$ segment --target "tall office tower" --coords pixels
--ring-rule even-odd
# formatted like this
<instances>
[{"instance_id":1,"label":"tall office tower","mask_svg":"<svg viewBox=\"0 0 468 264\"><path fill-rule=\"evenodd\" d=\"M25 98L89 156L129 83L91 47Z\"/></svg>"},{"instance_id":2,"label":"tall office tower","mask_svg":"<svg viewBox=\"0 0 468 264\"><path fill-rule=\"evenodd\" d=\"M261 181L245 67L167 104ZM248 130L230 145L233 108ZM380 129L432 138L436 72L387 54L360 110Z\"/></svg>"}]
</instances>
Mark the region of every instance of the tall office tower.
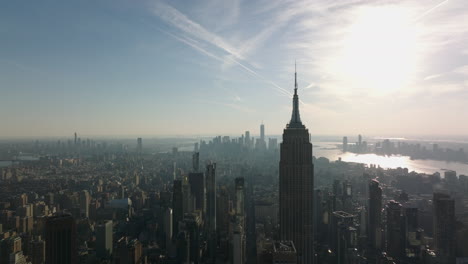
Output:
<instances>
[{"instance_id":1,"label":"tall office tower","mask_svg":"<svg viewBox=\"0 0 468 264\"><path fill-rule=\"evenodd\" d=\"M244 264L245 262L244 231L241 224L238 222L234 223L233 224L233 230L231 242L232 246L232 259L231 263L234 264Z\"/></svg>"},{"instance_id":2,"label":"tall office tower","mask_svg":"<svg viewBox=\"0 0 468 264\"><path fill-rule=\"evenodd\" d=\"M142 152L143 147L142 146L142 138L137 138L137 153L141 154Z\"/></svg>"},{"instance_id":3,"label":"tall office tower","mask_svg":"<svg viewBox=\"0 0 468 264\"><path fill-rule=\"evenodd\" d=\"M177 236L179 232L179 222L183 220L183 197L182 180L174 180L173 185L173 199L172 203L173 211L173 236Z\"/></svg>"},{"instance_id":4,"label":"tall office tower","mask_svg":"<svg viewBox=\"0 0 468 264\"><path fill-rule=\"evenodd\" d=\"M198 172L199 170L199 152L194 152L192 156L192 162L193 172Z\"/></svg>"},{"instance_id":5,"label":"tall office tower","mask_svg":"<svg viewBox=\"0 0 468 264\"><path fill-rule=\"evenodd\" d=\"M230 219L231 215L230 214L230 205L231 201L230 199L229 192L225 186L221 186L219 191L218 193L216 207L217 205L217 212L216 210L217 218L216 220L217 224L217 229L219 236L227 240L228 238Z\"/></svg>"},{"instance_id":6,"label":"tall office tower","mask_svg":"<svg viewBox=\"0 0 468 264\"><path fill-rule=\"evenodd\" d=\"M277 148L278 142L277 144L277 139L275 138L269 138L268 149L271 150L276 150Z\"/></svg>"},{"instance_id":7,"label":"tall office tower","mask_svg":"<svg viewBox=\"0 0 468 264\"><path fill-rule=\"evenodd\" d=\"M345 137L343 137L343 144L342 148L343 152L347 152L348 146L348 139L345 135Z\"/></svg>"},{"instance_id":8,"label":"tall office tower","mask_svg":"<svg viewBox=\"0 0 468 264\"><path fill-rule=\"evenodd\" d=\"M249 148L251 144L250 133L249 131L245 131L245 146Z\"/></svg>"},{"instance_id":9,"label":"tall office tower","mask_svg":"<svg viewBox=\"0 0 468 264\"><path fill-rule=\"evenodd\" d=\"M206 194L205 183L204 174L201 172L191 172L193 173L189 173L188 178L191 189L191 192L192 196L195 200L195 205L194 209L202 211L204 214L206 211Z\"/></svg>"},{"instance_id":10,"label":"tall office tower","mask_svg":"<svg viewBox=\"0 0 468 264\"><path fill-rule=\"evenodd\" d=\"M390 201L386 207L386 244L387 254L397 260L400 260L404 255L403 238L404 238L402 230L402 207L400 203L394 201Z\"/></svg>"},{"instance_id":11,"label":"tall office tower","mask_svg":"<svg viewBox=\"0 0 468 264\"><path fill-rule=\"evenodd\" d=\"M173 212L172 208L167 208L165 212L164 219L164 225L166 249L167 251L170 247L173 235Z\"/></svg>"},{"instance_id":12,"label":"tall office tower","mask_svg":"<svg viewBox=\"0 0 468 264\"><path fill-rule=\"evenodd\" d=\"M75 131L74 136L74 144L76 147L77 143L77 134Z\"/></svg>"},{"instance_id":13,"label":"tall office tower","mask_svg":"<svg viewBox=\"0 0 468 264\"><path fill-rule=\"evenodd\" d=\"M89 216L89 207L91 199L91 197L88 191L86 190L84 190L80 192L79 197L80 209L80 213L85 216L84 217L88 218Z\"/></svg>"},{"instance_id":14,"label":"tall office tower","mask_svg":"<svg viewBox=\"0 0 468 264\"><path fill-rule=\"evenodd\" d=\"M176 252L176 262L174 263L181 264L189 264L190 262L190 240L188 232L182 231L176 236L175 242L176 240L176 246L175 244Z\"/></svg>"},{"instance_id":15,"label":"tall office tower","mask_svg":"<svg viewBox=\"0 0 468 264\"><path fill-rule=\"evenodd\" d=\"M441 193L433 193L433 228L434 242L435 250L437 254L441 259L442 263L455 263L455 258L456 243L455 239L456 237L455 224L455 203L454 199L451 199L449 195Z\"/></svg>"},{"instance_id":16,"label":"tall office tower","mask_svg":"<svg viewBox=\"0 0 468 264\"><path fill-rule=\"evenodd\" d=\"M382 236L381 227L382 218L381 214L382 206L382 190L377 180L371 180L369 183L368 212L368 237L370 244L373 249L381 249Z\"/></svg>"},{"instance_id":17,"label":"tall office tower","mask_svg":"<svg viewBox=\"0 0 468 264\"><path fill-rule=\"evenodd\" d=\"M358 146L361 146L362 144L362 135L359 134L358 137Z\"/></svg>"},{"instance_id":18,"label":"tall office tower","mask_svg":"<svg viewBox=\"0 0 468 264\"><path fill-rule=\"evenodd\" d=\"M195 143L194 144L194 152L199 152L199 143L197 142Z\"/></svg>"},{"instance_id":19,"label":"tall office tower","mask_svg":"<svg viewBox=\"0 0 468 264\"><path fill-rule=\"evenodd\" d=\"M10 263L10 255L16 253L21 252L22 248L21 238L20 237L15 235L15 236L8 237L0 240L0 263Z\"/></svg>"},{"instance_id":20,"label":"tall office tower","mask_svg":"<svg viewBox=\"0 0 468 264\"><path fill-rule=\"evenodd\" d=\"M257 245L256 224L255 209L255 205L252 180L247 181L246 200L246 230L245 228L246 236L246 264L257 264Z\"/></svg>"},{"instance_id":21,"label":"tall office tower","mask_svg":"<svg viewBox=\"0 0 468 264\"><path fill-rule=\"evenodd\" d=\"M422 240L423 238L423 230L419 228L418 215L418 208L412 208L406 207L408 208L403 208L403 229L404 243L403 248L404 246L405 257L410 259L413 258L417 258L420 256Z\"/></svg>"},{"instance_id":22,"label":"tall office tower","mask_svg":"<svg viewBox=\"0 0 468 264\"><path fill-rule=\"evenodd\" d=\"M260 127L260 137L261 138L257 139L256 144L255 146L257 150L266 150L265 132L264 124L262 123Z\"/></svg>"},{"instance_id":23,"label":"tall office tower","mask_svg":"<svg viewBox=\"0 0 468 264\"><path fill-rule=\"evenodd\" d=\"M182 185L183 199L183 215L187 214L192 212L195 205L194 204L194 199L192 198L191 189L187 176L184 176Z\"/></svg>"},{"instance_id":24,"label":"tall office tower","mask_svg":"<svg viewBox=\"0 0 468 264\"><path fill-rule=\"evenodd\" d=\"M265 142L265 127L263 123L262 123L260 127L260 140L264 142Z\"/></svg>"},{"instance_id":25,"label":"tall office tower","mask_svg":"<svg viewBox=\"0 0 468 264\"><path fill-rule=\"evenodd\" d=\"M216 230L217 229L216 222L216 172L215 174L216 168L216 163L209 163L206 168L206 179L207 203L206 224L208 236L208 251L209 261L215 263L216 251L216 235L217 237Z\"/></svg>"},{"instance_id":26,"label":"tall office tower","mask_svg":"<svg viewBox=\"0 0 468 264\"><path fill-rule=\"evenodd\" d=\"M240 216L244 216L245 215L244 212L245 208L244 203L245 198L244 187L244 178L242 177L237 177L235 180L235 187L236 203L236 207L235 205L236 211L236 215Z\"/></svg>"},{"instance_id":27,"label":"tall office tower","mask_svg":"<svg viewBox=\"0 0 468 264\"><path fill-rule=\"evenodd\" d=\"M96 225L96 256L99 258L108 258L111 256L113 249L113 224L112 220L110 220Z\"/></svg>"},{"instance_id":28,"label":"tall office tower","mask_svg":"<svg viewBox=\"0 0 468 264\"><path fill-rule=\"evenodd\" d=\"M201 256L200 251L202 246L202 242L200 236L201 230L201 225L202 221L199 215L195 213L187 214L184 216L184 220L182 224L182 228L188 236L189 240L188 242L189 248L189 257L190 263L196 264L200 263Z\"/></svg>"},{"instance_id":29,"label":"tall office tower","mask_svg":"<svg viewBox=\"0 0 468 264\"><path fill-rule=\"evenodd\" d=\"M27 264L30 262L27 262L26 257L23 253L23 251L19 251L19 252L12 253L9 257L9 264Z\"/></svg>"},{"instance_id":30,"label":"tall office tower","mask_svg":"<svg viewBox=\"0 0 468 264\"><path fill-rule=\"evenodd\" d=\"M29 245L28 254L31 258L31 263L34 264L44 264L45 262L45 243L43 240L37 239L38 240L33 240L29 242Z\"/></svg>"},{"instance_id":31,"label":"tall office tower","mask_svg":"<svg viewBox=\"0 0 468 264\"><path fill-rule=\"evenodd\" d=\"M351 259L354 257L349 252L354 252L357 245L357 231L354 227L353 221L355 216L346 212L342 211L336 211L331 214L331 229L329 243L330 243L332 254L334 254L335 260L333 263L352 263Z\"/></svg>"},{"instance_id":32,"label":"tall office tower","mask_svg":"<svg viewBox=\"0 0 468 264\"><path fill-rule=\"evenodd\" d=\"M134 175L134 180L135 186L139 186L140 184L140 174L137 172L135 172Z\"/></svg>"},{"instance_id":33,"label":"tall office tower","mask_svg":"<svg viewBox=\"0 0 468 264\"><path fill-rule=\"evenodd\" d=\"M59 215L55 215L47 218L45 228L46 257L46 263L51 264L77 264L77 251L76 240L77 238L75 221L71 215L65 214L61 214Z\"/></svg>"},{"instance_id":34,"label":"tall office tower","mask_svg":"<svg viewBox=\"0 0 468 264\"><path fill-rule=\"evenodd\" d=\"M283 141L280 147L280 155L279 172L280 236L281 240L292 240L295 246L298 254L298 259L300 264L308 264L313 263L314 254L313 241L313 217L314 173L312 159L312 145L309 140L310 136L308 130L302 123L300 119L299 108L299 101L297 93L297 73L295 73L295 85L293 103L292 117L283 134Z\"/></svg>"}]
</instances>

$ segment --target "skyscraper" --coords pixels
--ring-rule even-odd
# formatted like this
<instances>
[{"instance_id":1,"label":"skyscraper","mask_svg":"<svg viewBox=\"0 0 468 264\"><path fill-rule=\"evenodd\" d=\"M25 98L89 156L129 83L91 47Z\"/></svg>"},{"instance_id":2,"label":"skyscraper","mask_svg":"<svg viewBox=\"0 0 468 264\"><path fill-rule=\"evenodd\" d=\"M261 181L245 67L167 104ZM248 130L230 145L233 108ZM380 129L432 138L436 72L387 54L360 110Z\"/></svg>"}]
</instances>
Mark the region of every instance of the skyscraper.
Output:
<instances>
[{"instance_id":1,"label":"skyscraper","mask_svg":"<svg viewBox=\"0 0 468 264\"><path fill-rule=\"evenodd\" d=\"M245 141L245 146L248 148L250 148L251 141L250 138L250 133L249 131L245 131L245 138L244 143Z\"/></svg>"},{"instance_id":2,"label":"skyscraper","mask_svg":"<svg viewBox=\"0 0 468 264\"><path fill-rule=\"evenodd\" d=\"M368 216L368 236L370 244L373 249L381 249L381 244L382 236L381 227L382 217L381 213L382 207L382 190L377 180L373 180L369 183Z\"/></svg>"},{"instance_id":3,"label":"skyscraper","mask_svg":"<svg viewBox=\"0 0 468 264\"><path fill-rule=\"evenodd\" d=\"M260 140L264 142L265 142L265 128L263 122L260 127Z\"/></svg>"},{"instance_id":4,"label":"skyscraper","mask_svg":"<svg viewBox=\"0 0 468 264\"><path fill-rule=\"evenodd\" d=\"M386 207L386 242L387 254L395 259L399 260L403 257L404 253L403 242L403 238L404 238L402 230L402 207L400 203L394 201L390 201Z\"/></svg>"},{"instance_id":5,"label":"skyscraper","mask_svg":"<svg viewBox=\"0 0 468 264\"><path fill-rule=\"evenodd\" d=\"M199 210L203 212L204 214L206 211L206 196L205 183L204 174L201 172L191 172L193 173L189 173L188 178L191 189L191 193L193 198L195 198L195 210Z\"/></svg>"},{"instance_id":6,"label":"skyscraper","mask_svg":"<svg viewBox=\"0 0 468 264\"><path fill-rule=\"evenodd\" d=\"M194 172L198 172L199 168L199 152L194 152L192 156L192 164L193 170Z\"/></svg>"},{"instance_id":7,"label":"skyscraper","mask_svg":"<svg viewBox=\"0 0 468 264\"><path fill-rule=\"evenodd\" d=\"M165 237L166 249L167 251L170 247L173 235L173 212L172 208L168 208L165 210L164 221L164 227Z\"/></svg>"},{"instance_id":8,"label":"skyscraper","mask_svg":"<svg viewBox=\"0 0 468 264\"><path fill-rule=\"evenodd\" d=\"M31 256L31 260L32 264L41 264L45 263L45 244L44 240L36 239L29 242L29 255Z\"/></svg>"},{"instance_id":9,"label":"skyscraper","mask_svg":"<svg viewBox=\"0 0 468 264\"><path fill-rule=\"evenodd\" d=\"M142 151L142 138L137 138L137 153L140 153L141 155Z\"/></svg>"},{"instance_id":10,"label":"skyscraper","mask_svg":"<svg viewBox=\"0 0 468 264\"><path fill-rule=\"evenodd\" d=\"M256 144L256 149L259 150L266 150L265 132L265 127L263 123L260 126L260 139L257 139Z\"/></svg>"},{"instance_id":11,"label":"skyscraper","mask_svg":"<svg viewBox=\"0 0 468 264\"><path fill-rule=\"evenodd\" d=\"M88 191L86 190L82 190L79 195L80 211L81 215L82 215L87 218L88 216L89 218L89 206L91 201L91 197Z\"/></svg>"},{"instance_id":12,"label":"skyscraper","mask_svg":"<svg viewBox=\"0 0 468 264\"><path fill-rule=\"evenodd\" d=\"M97 225L96 228L96 255L100 258L108 258L111 256L113 248L113 239L112 220L108 221L106 221Z\"/></svg>"},{"instance_id":13,"label":"skyscraper","mask_svg":"<svg viewBox=\"0 0 468 264\"><path fill-rule=\"evenodd\" d=\"M172 204L173 202L173 236L177 236L179 231L179 222L183 220L183 197L182 180L174 180L173 185L173 199Z\"/></svg>"},{"instance_id":14,"label":"skyscraper","mask_svg":"<svg viewBox=\"0 0 468 264\"><path fill-rule=\"evenodd\" d=\"M244 178L242 177L237 177L235 180L236 201L236 206L235 204L236 211L236 215L244 217L244 197L245 196L244 189Z\"/></svg>"},{"instance_id":15,"label":"skyscraper","mask_svg":"<svg viewBox=\"0 0 468 264\"><path fill-rule=\"evenodd\" d=\"M53 264L73 264L77 263L77 253L76 240L77 238L75 221L71 215L64 214L62 215L55 215L47 218L45 228L46 256L46 263Z\"/></svg>"},{"instance_id":16,"label":"skyscraper","mask_svg":"<svg viewBox=\"0 0 468 264\"><path fill-rule=\"evenodd\" d=\"M299 263L304 264L308 264L313 263L313 192L314 175L312 159L312 146L308 130L302 123L300 119L299 108L299 101L297 93L297 73L295 73L295 85L293 101L293 107L291 120L284 130L283 137L283 141L280 147L279 181L280 215L280 236L281 240L292 240L296 247Z\"/></svg>"},{"instance_id":17,"label":"skyscraper","mask_svg":"<svg viewBox=\"0 0 468 264\"><path fill-rule=\"evenodd\" d=\"M451 199L449 195L441 193L433 193L433 224L434 244L437 255L441 258L441 263L454 263L455 259L455 252L456 248L455 235L456 234L455 227L455 203L454 199Z\"/></svg>"},{"instance_id":18,"label":"skyscraper","mask_svg":"<svg viewBox=\"0 0 468 264\"><path fill-rule=\"evenodd\" d=\"M208 236L208 251L210 261L215 262L216 252L216 191L216 178L215 174L216 168L216 163L212 163L207 165L206 170L206 185L207 203L206 224Z\"/></svg>"}]
</instances>

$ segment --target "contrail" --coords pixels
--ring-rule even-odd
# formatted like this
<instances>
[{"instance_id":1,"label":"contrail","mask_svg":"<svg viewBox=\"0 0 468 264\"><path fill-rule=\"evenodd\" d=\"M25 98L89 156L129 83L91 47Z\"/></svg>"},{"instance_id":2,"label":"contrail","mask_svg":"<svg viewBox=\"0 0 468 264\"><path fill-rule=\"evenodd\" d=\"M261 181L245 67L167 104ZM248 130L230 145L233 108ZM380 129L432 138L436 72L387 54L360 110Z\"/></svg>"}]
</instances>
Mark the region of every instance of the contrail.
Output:
<instances>
[{"instance_id":1,"label":"contrail","mask_svg":"<svg viewBox=\"0 0 468 264\"><path fill-rule=\"evenodd\" d=\"M289 97L292 97L292 95L290 92L283 88L278 85L272 81L269 80L264 77L238 61L230 57L227 57L227 60L228 59L242 67L244 69L248 72L255 76L272 85L280 92L285 95Z\"/></svg>"},{"instance_id":2,"label":"contrail","mask_svg":"<svg viewBox=\"0 0 468 264\"><path fill-rule=\"evenodd\" d=\"M174 34L160 28L156 26L151 26L158 30L166 34L183 43L195 49L201 53L207 56L220 61L222 61L224 60L220 57L195 44L197 42L187 37L180 37Z\"/></svg>"},{"instance_id":3,"label":"contrail","mask_svg":"<svg viewBox=\"0 0 468 264\"><path fill-rule=\"evenodd\" d=\"M208 51L191 39L185 37L181 37L158 28L157 29L186 44L206 55L217 60L226 61L224 60L229 60L238 65L251 74L275 87L278 92L291 98L292 97L292 93L281 87L272 81L267 79L239 61L237 60L242 60L248 62L236 49L217 35L212 33L199 24L191 20L186 16L175 8L162 2L158 1L153 13L165 22L187 34L195 37L226 52L231 55L224 58L222 58Z\"/></svg>"},{"instance_id":4,"label":"contrail","mask_svg":"<svg viewBox=\"0 0 468 264\"><path fill-rule=\"evenodd\" d=\"M176 35L160 28L153 25L152 27L162 32L183 43L193 48L203 54L214 59L219 61L223 61L226 59L231 61L238 65L250 74L262 80L263 81L268 83L275 87L277 91L284 95L288 97L292 97L292 94L272 81L270 81L247 66L232 58L228 56L224 59L210 52L203 48L198 45L192 40L182 37Z\"/></svg>"},{"instance_id":5,"label":"contrail","mask_svg":"<svg viewBox=\"0 0 468 264\"><path fill-rule=\"evenodd\" d=\"M416 22L421 19L425 16L432 12L434 10L446 3L448 2L448 0L444 0L446 1L443 1L431 8L419 16L414 19L414 22Z\"/></svg>"}]
</instances>

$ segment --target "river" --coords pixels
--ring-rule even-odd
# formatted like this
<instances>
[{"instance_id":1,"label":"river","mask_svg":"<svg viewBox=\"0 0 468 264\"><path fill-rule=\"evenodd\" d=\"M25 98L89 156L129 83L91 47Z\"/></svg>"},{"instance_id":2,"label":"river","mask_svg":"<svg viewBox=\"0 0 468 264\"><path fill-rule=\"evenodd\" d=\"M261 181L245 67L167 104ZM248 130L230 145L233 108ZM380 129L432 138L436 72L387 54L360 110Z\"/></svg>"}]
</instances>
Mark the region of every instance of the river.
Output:
<instances>
[{"instance_id":1,"label":"river","mask_svg":"<svg viewBox=\"0 0 468 264\"><path fill-rule=\"evenodd\" d=\"M435 160L412 160L407 156L382 156L374 154L357 154L348 152L344 153L339 149L337 147L337 142L319 142L314 144L313 152L315 157L324 157L332 161L337 161L340 157L342 161L349 162L353 162L367 164L367 165L374 164L383 168L408 168L409 172L414 171L421 173L434 174L432 173L439 172L443 177L445 170L453 170L457 172L457 175L461 174L468 175L468 164L456 162L450 162Z\"/></svg>"}]
</instances>

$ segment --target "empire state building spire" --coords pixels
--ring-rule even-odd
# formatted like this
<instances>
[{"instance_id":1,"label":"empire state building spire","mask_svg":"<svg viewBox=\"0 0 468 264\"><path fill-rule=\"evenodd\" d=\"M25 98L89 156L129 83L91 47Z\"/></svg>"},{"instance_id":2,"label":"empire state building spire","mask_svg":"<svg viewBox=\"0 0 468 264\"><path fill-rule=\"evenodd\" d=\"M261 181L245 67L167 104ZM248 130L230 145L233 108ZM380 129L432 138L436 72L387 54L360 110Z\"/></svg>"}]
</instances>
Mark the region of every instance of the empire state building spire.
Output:
<instances>
[{"instance_id":1,"label":"empire state building spire","mask_svg":"<svg viewBox=\"0 0 468 264\"><path fill-rule=\"evenodd\" d=\"M293 241L295 247L297 251L298 260L297 264L314 264L314 239L313 232L314 220L313 216L314 210L314 169L312 151L312 145L310 141L310 135L307 129L300 119L299 112L299 101L297 93L297 72L295 75L295 90L293 100L293 108L291 120L283 132L283 140L280 145L279 180L279 196L280 240Z\"/></svg>"},{"instance_id":2,"label":"empire state building spire","mask_svg":"<svg viewBox=\"0 0 468 264\"><path fill-rule=\"evenodd\" d=\"M299 101L297 91L298 87L297 82L297 78L296 63L295 66L295 84L293 100L293 107L291 120L288 125L287 127L290 128L304 128L304 126L301 121L300 117L299 108Z\"/></svg>"}]
</instances>

